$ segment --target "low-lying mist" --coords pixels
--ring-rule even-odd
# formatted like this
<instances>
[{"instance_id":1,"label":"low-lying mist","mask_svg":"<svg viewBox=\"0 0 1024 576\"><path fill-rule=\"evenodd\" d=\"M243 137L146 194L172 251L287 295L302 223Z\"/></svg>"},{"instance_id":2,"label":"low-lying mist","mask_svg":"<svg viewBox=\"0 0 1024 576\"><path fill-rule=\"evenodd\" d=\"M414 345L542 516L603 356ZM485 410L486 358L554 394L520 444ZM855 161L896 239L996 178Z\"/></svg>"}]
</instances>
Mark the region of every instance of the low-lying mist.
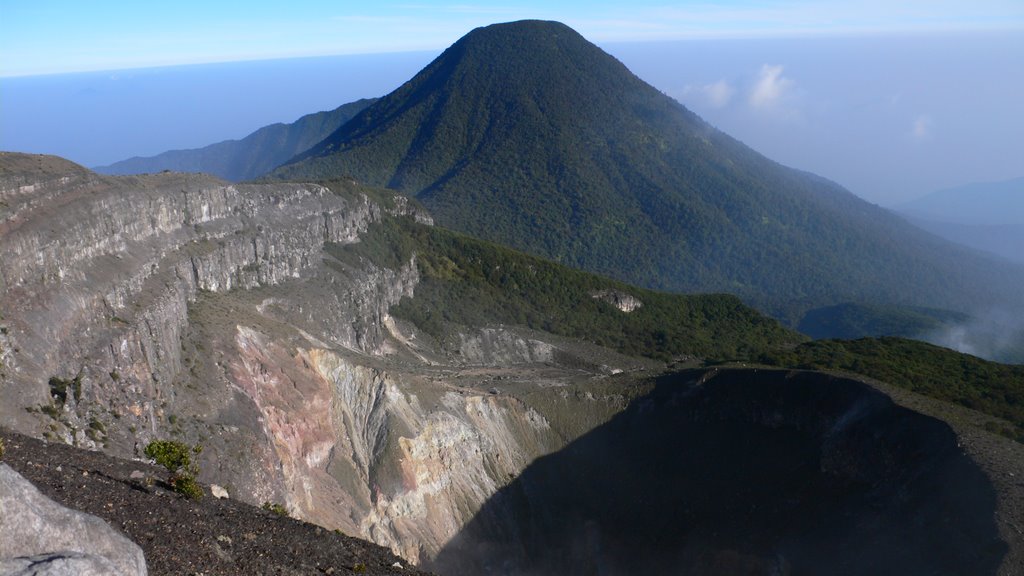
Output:
<instances>
[{"instance_id":1,"label":"low-lying mist","mask_svg":"<svg viewBox=\"0 0 1024 576\"><path fill-rule=\"evenodd\" d=\"M986 359L1000 362L1018 364L1024 363L1024 311L1006 308L990 308L983 311L973 313L967 321L952 324L919 336L922 340Z\"/></svg>"}]
</instances>

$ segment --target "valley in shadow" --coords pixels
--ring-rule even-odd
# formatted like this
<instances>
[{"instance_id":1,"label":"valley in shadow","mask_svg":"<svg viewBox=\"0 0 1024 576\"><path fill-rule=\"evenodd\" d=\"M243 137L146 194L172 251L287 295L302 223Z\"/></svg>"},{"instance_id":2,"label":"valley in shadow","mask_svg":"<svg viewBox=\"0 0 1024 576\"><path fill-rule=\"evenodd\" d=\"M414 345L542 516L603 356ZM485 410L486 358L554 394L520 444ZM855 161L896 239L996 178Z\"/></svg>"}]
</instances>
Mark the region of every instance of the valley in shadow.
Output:
<instances>
[{"instance_id":1,"label":"valley in shadow","mask_svg":"<svg viewBox=\"0 0 1024 576\"><path fill-rule=\"evenodd\" d=\"M1007 549L994 524L995 493L987 477L958 447L956 436L945 423L895 405L887 396L865 384L818 373L763 370L724 369L684 372L660 378L651 393L634 401L626 411L555 453L537 460L488 501L469 524L441 551L429 567L443 574L695 574L797 575L804 574L995 574Z\"/></svg>"}]
</instances>

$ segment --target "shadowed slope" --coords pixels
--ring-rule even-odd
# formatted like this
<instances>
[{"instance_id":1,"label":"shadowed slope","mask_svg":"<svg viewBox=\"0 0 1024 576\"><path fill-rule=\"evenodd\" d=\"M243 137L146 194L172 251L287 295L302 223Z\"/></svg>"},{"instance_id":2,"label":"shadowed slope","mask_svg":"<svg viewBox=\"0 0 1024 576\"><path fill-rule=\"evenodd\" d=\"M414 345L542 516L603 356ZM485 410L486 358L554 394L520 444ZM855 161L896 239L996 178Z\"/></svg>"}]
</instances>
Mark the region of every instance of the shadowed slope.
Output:
<instances>
[{"instance_id":1,"label":"shadowed slope","mask_svg":"<svg viewBox=\"0 0 1024 576\"><path fill-rule=\"evenodd\" d=\"M994 519L995 493L982 471L958 449L956 437L946 424L895 405L889 398L861 383L813 373L730 370L684 373L662 379L652 393L634 402L628 410L555 454L536 461L491 500L437 558L434 567L444 574L901 574L995 574L1008 547L999 538Z\"/></svg>"}]
</instances>

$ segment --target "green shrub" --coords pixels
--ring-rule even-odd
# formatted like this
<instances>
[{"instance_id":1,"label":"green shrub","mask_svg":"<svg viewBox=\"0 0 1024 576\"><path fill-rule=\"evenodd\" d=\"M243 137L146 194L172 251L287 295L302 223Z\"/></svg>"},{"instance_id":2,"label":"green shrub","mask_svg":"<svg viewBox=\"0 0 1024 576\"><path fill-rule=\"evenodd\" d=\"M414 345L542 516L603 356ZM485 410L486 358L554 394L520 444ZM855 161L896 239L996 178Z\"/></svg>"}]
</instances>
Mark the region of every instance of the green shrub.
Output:
<instances>
[{"instance_id":1,"label":"green shrub","mask_svg":"<svg viewBox=\"0 0 1024 576\"><path fill-rule=\"evenodd\" d=\"M200 453L202 448L198 445L192 447L180 442L168 440L156 440L148 444L144 450L145 455L153 459L160 465L166 468L170 474L169 483L174 491L189 498L198 499L203 496L203 491L195 478L199 471L198 466L192 462L191 455Z\"/></svg>"},{"instance_id":2,"label":"green shrub","mask_svg":"<svg viewBox=\"0 0 1024 576\"><path fill-rule=\"evenodd\" d=\"M103 439L106 433L105 425L100 421L94 417L90 421L88 426L85 431L86 436L95 442L101 442Z\"/></svg>"},{"instance_id":3,"label":"green shrub","mask_svg":"<svg viewBox=\"0 0 1024 576\"><path fill-rule=\"evenodd\" d=\"M283 505L277 503L273 503L268 501L263 503L262 508L279 516L286 517L290 516L287 510Z\"/></svg>"},{"instance_id":4,"label":"green shrub","mask_svg":"<svg viewBox=\"0 0 1024 576\"><path fill-rule=\"evenodd\" d=\"M169 482L173 490L178 493L191 499L198 500L204 495L204 491L200 485L192 475L185 473L179 473L171 476Z\"/></svg>"},{"instance_id":5,"label":"green shrub","mask_svg":"<svg viewBox=\"0 0 1024 576\"><path fill-rule=\"evenodd\" d=\"M194 449L180 442L167 440L156 440L148 444L144 451L146 456L155 460L158 464L163 466L172 474L182 469L189 471L191 467L191 454Z\"/></svg>"},{"instance_id":6,"label":"green shrub","mask_svg":"<svg viewBox=\"0 0 1024 576\"><path fill-rule=\"evenodd\" d=\"M2 459L4 452L4 447L5 449L4 443L2 439L0 439L0 459Z\"/></svg>"},{"instance_id":7,"label":"green shrub","mask_svg":"<svg viewBox=\"0 0 1024 576\"><path fill-rule=\"evenodd\" d=\"M80 401L82 393L82 377L80 373L70 380L66 380L55 376L50 378L48 383L51 391L51 396L62 406L66 403L69 390L76 401Z\"/></svg>"}]
</instances>

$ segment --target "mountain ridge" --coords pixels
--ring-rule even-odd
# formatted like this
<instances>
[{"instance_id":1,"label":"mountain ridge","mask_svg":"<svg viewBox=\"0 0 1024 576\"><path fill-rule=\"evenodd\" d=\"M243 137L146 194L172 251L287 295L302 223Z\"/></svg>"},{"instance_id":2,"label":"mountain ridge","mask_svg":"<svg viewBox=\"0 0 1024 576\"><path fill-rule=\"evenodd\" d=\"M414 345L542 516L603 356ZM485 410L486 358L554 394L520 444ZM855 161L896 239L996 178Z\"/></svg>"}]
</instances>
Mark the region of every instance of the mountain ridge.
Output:
<instances>
[{"instance_id":1,"label":"mountain ridge","mask_svg":"<svg viewBox=\"0 0 1024 576\"><path fill-rule=\"evenodd\" d=\"M333 110L308 114L291 123L278 123L265 126L238 140L227 140L194 149L170 150L151 157L134 157L107 165L94 168L95 172L111 175L124 175L159 172L163 170L186 172L206 172L231 181L248 180L262 175L294 156L312 147L377 99L370 98L344 104Z\"/></svg>"},{"instance_id":2,"label":"mountain ridge","mask_svg":"<svg viewBox=\"0 0 1024 576\"><path fill-rule=\"evenodd\" d=\"M1024 225L1024 177L1000 181L972 183L936 191L911 201L895 206L893 210L917 219L929 220L935 222L987 226Z\"/></svg>"},{"instance_id":3,"label":"mountain ridge","mask_svg":"<svg viewBox=\"0 0 1024 576\"><path fill-rule=\"evenodd\" d=\"M986 252L1020 264L1024 264L1024 253L1020 250L1024 243L1024 177L1004 181L973 183L937 191L912 201L894 207L893 210L905 217L916 226L953 242Z\"/></svg>"},{"instance_id":4,"label":"mountain ridge","mask_svg":"<svg viewBox=\"0 0 1024 576\"><path fill-rule=\"evenodd\" d=\"M959 248L907 225L901 218L866 202L824 178L783 167L707 124L685 107L642 82L623 65L562 23L526 21L477 28L458 41L408 82L356 116L327 139L270 174L277 179L352 177L372 185L391 187L421 200L441 225L577 267L650 288L688 292L730 292L794 325L809 308L851 301L968 310L977 302L1020 302L1012 284L1024 278L1024 269L1003 268L971 250Z\"/></svg>"}]
</instances>

